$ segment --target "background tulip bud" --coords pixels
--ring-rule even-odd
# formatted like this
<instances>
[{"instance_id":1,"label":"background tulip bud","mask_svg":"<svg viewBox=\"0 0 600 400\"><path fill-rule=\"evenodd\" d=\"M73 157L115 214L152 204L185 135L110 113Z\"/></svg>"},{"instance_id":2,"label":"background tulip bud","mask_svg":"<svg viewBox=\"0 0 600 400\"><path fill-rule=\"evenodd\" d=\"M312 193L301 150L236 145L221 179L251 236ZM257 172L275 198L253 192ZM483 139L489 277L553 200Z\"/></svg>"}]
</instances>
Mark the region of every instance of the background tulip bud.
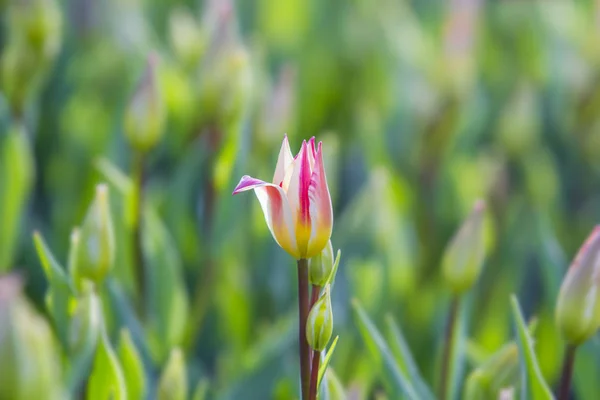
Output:
<instances>
[{"instance_id":1,"label":"background tulip bud","mask_svg":"<svg viewBox=\"0 0 600 400\"><path fill-rule=\"evenodd\" d=\"M170 40L177 57L184 66L190 69L198 63L207 48L207 36L201 29L193 14L183 8L178 8L171 12L169 20L169 28Z\"/></svg>"},{"instance_id":2,"label":"background tulip bud","mask_svg":"<svg viewBox=\"0 0 600 400\"><path fill-rule=\"evenodd\" d=\"M334 262L334 257L332 243L330 240L323 250L318 254L309 260L309 279L311 284L322 287L327 283L333 270Z\"/></svg>"},{"instance_id":3,"label":"background tulip bud","mask_svg":"<svg viewBox=\"0 0 600 400\"><path fill-rule=\"evenodd\" d=\"M307 340L311 348L317 351L323 351L326 347L331 337L333 328L333 319L329 284L325 288L324 292L314 305L309 313L306 326L306 332Z\"/></svg>"},{"instance_id":4,"label":"background tulip bud","mask_svg":"<svg viewBox=\"0 0 600 400\"><path fill-rule=\"evenodd\" d=\"M184 357L182 352L179 348L175 348L171 352L165 368L161 376L158 388L158 400L186 400L188 390L187 383L187 375Z\"/></svg>"},{"instance_id":5,"label":"background tulip bud","mask_svg":"<svg viewBox=\"0 0 600 400\"><path fill-rule=\"evenodd\" d=\"M13 1L8 4L6 15L8 24L7 35L3 53L0 57L0 90L7 98L14 113L21 114L25 101L30 92L39 87L39 78L47 69L58 53L60 46L62 20L58 4L53 0L30 0L28 1Z\"/></svg>"},{"instance_id":6,"label":"background tulip bud","mask_svg":"<svg viewBox=\"0 0 600 400\"><path fill-rule=\"evenodd\" d=\"M107 185L101 184L96 187L96 193L95 198L89 208L86 216L80 230L78 246L76 252L75 270L74 276L88 279L97 284L101 283L111 268L113 264L115 252L115 242L113 226L109 203L109 194Z\"/></svg>"},{"instance_id":7,"label":"background tulip bud","mask_svg":"<svg viewBox=\"0 0 600 400\"><path fill-rule=\"evenodd\" d=\"M157 55L151 54L148 58L147 65L141 80L128 106L125 116L125 134L132 147L141 152L146 152L155 146L162 136L164 129L166 115L163 97L161 91L157 68Z\"/></svg>"},{"instance_id":8,"label":"background tulip bud","mask_svg":"<svg viewBox=\"0 0 600 400\"><path fill-rule=\"evenodd\" d=\"M17 276L7 276L0 279L0 361L0 399L57 399L61 398L60 360L58 356L57 345L53 338L51 330L46 320L40 316L21 294L21 282Z\"/></svg>"},{"instance_id":9,"label":"background tulip bud","mask_svg":"<svg viewBox=\"0 0 600 400\"><path fill-rule=\"evenodd\" d=\"M445 251L442 262L442 272L445 281L453 292L457 294L461 293L469 289L477 279L480 273L483 263L485 255L484 226L484 221L485 203L479 199L476 203L471 213L463 223L448 245Z\"/></svg>"},{"instance_id":10,"label":"background tulip bud","mask_svg":"<svg viewBox=\"0 0 600 400\"><path fill-rule=\"evenodd\" d=\"M555 318L559 330L566 341L574 345L581 344L595 334L600 326L600 245L600 226L597 226L582 246L567 272L561 286L557 302Z\"/></svg>"}]
</instances>

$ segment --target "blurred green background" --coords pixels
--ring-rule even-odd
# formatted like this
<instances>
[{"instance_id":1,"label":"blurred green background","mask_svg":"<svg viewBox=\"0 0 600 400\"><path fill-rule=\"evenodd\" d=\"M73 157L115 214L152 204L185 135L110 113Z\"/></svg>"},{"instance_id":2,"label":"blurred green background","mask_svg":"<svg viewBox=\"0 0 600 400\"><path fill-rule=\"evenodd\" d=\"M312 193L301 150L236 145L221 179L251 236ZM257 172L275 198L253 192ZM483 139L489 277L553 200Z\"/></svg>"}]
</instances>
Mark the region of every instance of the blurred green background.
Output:
<instances>
[{"instance_id":1,"label":"blurred green background","mask_svg":"<svg viewBox=\"0 0 600 400\"><path fill-rule=\"evenodd\" d=\"M231 197L231 191L243 173L270 179L284 132L288 134L294 153L312 135L322 140L335 217L332 242L343 254L333 298L334 335L341 335L331 366L348 392L359 399L385 395L381 367L364 346L355 324L349 300L357 297L377 323L389 312L399 321L426 381L434 384L449 295L440 282L440 261L445 245L479 197L489 203L488 258L473 297L467 351L467 372L513 337L508 295L517 293L527 317L537 315L536 347L543 374L553 387L558 382L563 344L552 321L557 291L570 260L600 217L600 6L593 1L552 2L461 0L285 0L194 1L124 0L0 0L0 271L18 270L24 278L26 295L39 314L48 314L43 302L48 283L33 246L32 231L39 230L59 261L67 260L70 231L81 222L98 183L109 182L118 256L102 296L111 340L115 343L121 327L128 327L146 365L150 387L155 384L172 348L183 348L190 391L200 382L209 382L209 399L288 399L297 396L296 264L272 239L254 195ZM146 301L151 317L141 323L135 313L134 249L126 224L127 202L118 180L131 172L134 155L123 133L125 111L151 53L155 54L168 119L160 143L146 156L143 198L153 214L143 231L149 292ZM600 343L596 337L578 355L574 381L577 399L597 399L600 387Z\"/></svg>"}]
</instances>

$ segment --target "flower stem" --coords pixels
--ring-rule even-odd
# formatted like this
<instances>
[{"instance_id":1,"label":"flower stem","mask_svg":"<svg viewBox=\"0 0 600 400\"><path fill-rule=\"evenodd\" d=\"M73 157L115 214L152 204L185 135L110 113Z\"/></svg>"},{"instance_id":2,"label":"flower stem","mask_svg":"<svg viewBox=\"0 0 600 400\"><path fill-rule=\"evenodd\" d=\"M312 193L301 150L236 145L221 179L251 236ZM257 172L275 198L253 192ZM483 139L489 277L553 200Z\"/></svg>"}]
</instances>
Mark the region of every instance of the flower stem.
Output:
<instances>
[{"instance_id":1,"label":"flower stem","mask_svg":"<svg viewBox=\"0 0 600 400\"><path fill-rule=\"evenodd\" d=\"M310 385L309 400L317 400L318 381L320 357L320 352L315 349L312 353L312 364L310 381Z\"/></svg>"},{"instance_id":2,"label":"flower stem","mask_svg":"<svg viewBox=\"0 0 600 400\"><path fill-rule=\"evenodd\" d=\"M135 203L134 208L135 213L133 230L134 250L134 278L139 285L139 312L141 317L144 316L146 295L146 285L144 261L143 251L142 236L143 197L144 161L144 155L140 152L136 152L133 162L132 171L135 195L134 198Z\"/></svg>"},{"instance_id":3,"label":"flower stem","mask_svg":"<svg viewBox=\"0 0 600 400\"><path fill-rule=\"evenodd\" d=\"M455 328L458 312L459 300L459 296L453 296L451 301L444 339L444 346L442 360L442 364L440 381L439 398L443 400L447 398L448 377L450 370L450 364L452 353L452 346Z\"/></svg>"},{"instance_id":4,"label":"flower stem","mask_svg":"<svg viewBox=\"0 0 600 400\"><path fill-rule=\"evenodd\" d=\"M567 400L569 396L570 389L573 370L577 346L573 345L567 345L565 351L563 363L562 370L560 385L558 395L558 400Z\"/></svg>"},{"instance_id":5,"label":"flower stem","mask_svg":"<svg viewBox=\"0 0 600 400\"><path fill-rule=\"evenodd\" d=\"M309 359L310 355L310 351L306 337L306 326L309 310L309 303L308 288L309 284L308 279L308 260L304 259L300 259L297 263L298 267L298 288L299 310L299 347L300 363L301 379L302 399L307 400L310 382L310 363Z\"/></svg>"}]
</instances>

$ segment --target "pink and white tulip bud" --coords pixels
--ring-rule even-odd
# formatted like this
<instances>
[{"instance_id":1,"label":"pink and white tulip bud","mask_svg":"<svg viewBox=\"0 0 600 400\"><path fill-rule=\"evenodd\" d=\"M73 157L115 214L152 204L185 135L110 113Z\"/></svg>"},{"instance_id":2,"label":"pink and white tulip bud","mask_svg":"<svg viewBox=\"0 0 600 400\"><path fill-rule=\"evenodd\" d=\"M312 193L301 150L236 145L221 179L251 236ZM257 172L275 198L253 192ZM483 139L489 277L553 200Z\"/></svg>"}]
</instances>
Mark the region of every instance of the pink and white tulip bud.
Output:
<instances>
[{"instance_id":1,"label":"pink and white tulip bud","mask_svg":"<svg viewBox=\"0 0 600 400\"><path fill-rule=\"evenodd\" d=\"M318 255L326 246L331 236L333 221L332 205L324 168L322 146L320 141L316 147L314 137L310 139L308 143L304 141L298 155L294 158L291 152L287 136L283 140L272 184L249 176L243 176L233 193L234 194L253 189L261 205L268 226L276 242L291 255L297 259L307 259Z\"/></svg>"},{"instance_id":2,"label":"pink and white tulip bud","mask_svg":"<svg viewBox=\"0 0 600 400\"><path fill-rule=\"evenodd\" d=\"M556 307L555 320L559 330L566 341L574 345L581 344L594 335L600 326L600 225L596 227L580 249L568 270L560 289Z\"/></svg>"},{"instance_id":3,"label":"pink and white tulip bud","mask_svg":"<svg viewBox=\"0 0 600 400\"><path fill-rule=\"evenodd\" d=\"M471 213L463 223L448 245L445 251L442 262L442 270L444 279L446 283L455 294L460 294L471 288L479 276L482 268L485 256L484 224L485 208L485 202L481 201L477 201Z\"/></svg>"}]
</instances>

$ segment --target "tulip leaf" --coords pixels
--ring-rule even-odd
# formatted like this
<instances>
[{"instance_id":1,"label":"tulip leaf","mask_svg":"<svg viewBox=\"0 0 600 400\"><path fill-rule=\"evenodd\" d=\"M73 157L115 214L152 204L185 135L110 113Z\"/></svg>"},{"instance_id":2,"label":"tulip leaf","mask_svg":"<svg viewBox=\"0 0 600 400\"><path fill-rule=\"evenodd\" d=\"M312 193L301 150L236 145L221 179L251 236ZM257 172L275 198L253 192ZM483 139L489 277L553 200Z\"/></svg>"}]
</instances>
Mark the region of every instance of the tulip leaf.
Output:
<instances>
[{"instance_id":1,"label":"tulip leaf","mask_svg":"<svg viewBox=\"0 0 600 400\"><path fill-rule=\"evenodd\" d=\"M3 221L0 225L0 273L7 271L12 266L13 256L17 246L22 216L26 208L28 198L35 175L34 160L30 144L24 128L20 125L15 125L10 127L0 144L0 221Z\"/></svg>"},{"instance_id":2,"label":"tulip leaf","mask_svg":"<svg viewBox=\"0 0 600 400\"><path fill-rule=\"evenodd\" d=\"M327 284L330 284L332 289L335 282L335 279L339 265L341 256L341 251L342 250L338 249L334 263L331 273L327 281Z\"/></svg>"},{"instance_id":3,"label":"tulip leaf","mask_svg":"<svg viewBox=\"0 0 600 400\"><path fill-rule=\"evenodd\" d=\"M483 398L497 398L501 390L508 387L515 387L518 383L518 369L519 365L518 354L518 347L516 343L511 342L502 347L487 360L479 366L473 370L466 380L463 396L464 400L475 400Z\"/></svg>"},{"instance_id":4,"label":"tulip leaf","mask_svg":"<svg viewBox=\"0 0 600 400\"><path fill-rule=\"evenodd\" d=\"M208 395L208 391L210 386L210 381L206 378L202 378L197 384L192 397L192 400L206 400Z\"/></svg>"},{"instance_id":5,"label":"tulip leaf","mask_svg":"<svg viewBox=\"0 0 600 400\"><path fill-rule=\"evenodd\" d=\"M145 259L148 266L149 312L152 317L149 335L149 344L155 360L163 362L171 348L181 344L185 331L189 306L189 302L182 275L182 267L180 257L173 240L167 229L156 213L149 211L144 214L143 246Z\"/></svg>"},{"instance_id":6,"label":"tulip leaf","mask_svg":"<svg viewBox=\"0 0 600 400\"><path fill-rule=\"evenodd\" d=\"M329 368L325 375L326 385L324 385L327 389L327 395L330 400L347 400L347 395L343 386L339 379L332 368Z\"/></svg>"},{"instance_id":7,"label":"tulip leaf","mask_svg":"<svg viewBox=\"0 0 600 400\"><path fill-rule=\"evenodd\" d=\"M518 300L515 295L511 295L511 302L515 324L517 332L517 340L519 347L521 362L521 383L522 397L534 400L546 400L554 398L549 388L542 375L534 349L534 342L525 323Z\"/></svg>"},{"instance_id":8,"label":"tulip leaf","mask_svg":"<svg viewBox=\"0 0 600 400\"><path fill-rule=\"evenodd\" d=\"M320 386L323 376L325 373L329 364L339 338L339 334L338 336L336 336L332 343L323 359L319 368L318 377L318 381L317 388Z\"/></svg>"},{"instance_id":9,"label":"tulip leaf","mask_svg":"<svg viewBox=\"0 0 600 400\"><path fill-rule=\"evenodd\" d=\"M400 367L392 355L391 350L381 334L370 319L358 301L354 298L352 305L356 314L359 330L368 348L372 355L382 362L386 374L391 384L391 398L398 398L403 395L411 399L419 400L420 398L417 391L407 375Z\"/></svg>"},{"instance_id":10,"label":"tulip leaf","mask_svg":"<svg viewBox=\"0 0 600 400\"><path fill-rule=\"evenodd\" d=\"M92 372L89 378L87 389L87 400L104 400L108 399L119 400L127 400L127 394L124 374L123 370L107 336L106 332L102 329L94 361Z\"/></svg>"},{"instance_id":11,"label":"tulip leaf","mask_svg":"<svg viewBox=\"0 0 600 400\"><path fill-rule=\"evenodd\" d=\"M132 399L144 399L146 391L146 377L142 361L128 330L124 329L121 331L118 352L119 359L122 365L127 391L128 397Z\"/></svg>"},{"instance_id":12,"label":"tulip leaf","mask_svg":"<svg viewBox=\"0 0 600 400\"><path fill-rule=\"evenodd\" d=\"M108 160L104 158L99 158L101 159L96 160L94 164L96 168L106 179L112 185L122 194L126 194L130 192L133 188L133 184L130 178L126 175L117 167Z\"/></svg>"},{"instance_id":13,"label":"tulip leaf","mask_svg":"<svg viewBox=\"0 0 600 400\"><path fill-rule=\"evenodd\" d=\"M186 400L188 391L187 382L187 375L184 357L182 351L178 348L174 348L171 352L165 367L159 380L157 398L159 400Z\"/></svg>"},{"instance_id":14,"label":"tulip leaf","mask_svg":"<svg viewBox=\"0 0 600 400\"><path fill-rule=\"evenodd\" d=\"M100 304L100 300L90 287L87 286L77 300L75 310L70 321L69 330L69 358L70 360L67 383L71 393L77 392L77 389L88 374L92 366L97 345L102 322Z\"/></svg>"},{"instance_id":15,"label":"tulip leaf","mask_svg":"<svg viewBox=\"0 0 600 400\"><path fill-rule=\"evenodd\" d=\"M410 351L410 349L399 326L391 315L388 314L385 319L391 349L400 367L413 383L420 399L436 399L429 387L423 379L420 373L416 363Z\"/></svg>"},{"instance_id":16,"label":"tulip leaf","mask_svg":"<svg viewBox=\"0 0 600 400\"><path fill-rule=\"evenodd\" d=\"M49 287L46 299L46 305L53 320L54 326L58 337L65 349L67 348L67 343L69 320L69 308L73 292L71 284L67 275L62 267L56 260L43 238L37 231L33 236L36 250L46 276L49 282Z\"/></svg>"}]
</instances>

